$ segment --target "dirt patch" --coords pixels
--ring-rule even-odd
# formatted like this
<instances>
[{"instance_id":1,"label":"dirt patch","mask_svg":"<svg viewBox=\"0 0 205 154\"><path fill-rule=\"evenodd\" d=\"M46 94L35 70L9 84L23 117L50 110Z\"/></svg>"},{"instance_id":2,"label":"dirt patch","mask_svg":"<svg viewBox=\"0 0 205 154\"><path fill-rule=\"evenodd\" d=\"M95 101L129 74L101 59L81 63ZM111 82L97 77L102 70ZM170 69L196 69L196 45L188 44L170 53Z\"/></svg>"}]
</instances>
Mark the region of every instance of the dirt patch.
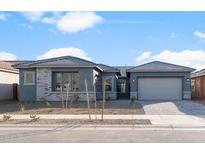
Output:
<instances>
[{"instance_id":1,"label":"dirt patch","mask_svg":"<svg viewBox=\"0 0 205 154\"><path fill-rule=\"evenodd\" d=\"M146 119L141 119L125 120L118 119L112 120L82 120L78 119L72 120L45 120L41 119L34 122L29 120L14 120L4 121L0 121L0 124L80 124L84 125L89 124L94 124L107 125L111 124L126 125L151 125L151 124L150 120Z\"/></svg>"},{"instance_id":2,"label":"dirt patch","mask_svg":"<svg viewBox=\"0 0 205 154\"><path fill-rule=\"evenodd\" d=\"M20 112L21 106L20 102L14 101L8 101L6 102L0 102L0 114L88 114L87 106L86 102L74 102L71 108L62 108L62 106L61 102L49 102L51 106L47 106L45 103L40 102L26 103L24 104L25 110ZM110 101L105 104L105 107L104 114L145 114L145 113L141 104L137 103L136 102L135 106L131 105L129 100L116 100L114 101ZM98 113L96 114L101 114L102 110L102 102L98 101L97 103L97 107L95 110L94 106L94 102L90 103L90 112L91 114Z\"/></svg>"}]
</instances>

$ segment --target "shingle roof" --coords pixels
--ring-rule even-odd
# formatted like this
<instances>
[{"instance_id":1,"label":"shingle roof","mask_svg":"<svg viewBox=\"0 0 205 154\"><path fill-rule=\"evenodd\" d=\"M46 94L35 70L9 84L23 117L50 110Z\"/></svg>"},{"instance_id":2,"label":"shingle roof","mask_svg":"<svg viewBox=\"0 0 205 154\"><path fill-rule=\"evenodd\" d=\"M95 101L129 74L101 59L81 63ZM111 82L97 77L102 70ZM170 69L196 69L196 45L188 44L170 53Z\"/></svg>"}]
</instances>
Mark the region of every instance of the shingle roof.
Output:
<instances>
[{"instance_id":1,"label":"shingle roof","mask_svg":"<svg viewBox=\"0 0 205 154\"><path fill-rule=\"evenodd\" d=\"M62 57L53 58L47 59L34 61L30 61L25 63L14 65L15 68L27 68L44 67L95 67L98 65L94 63L86 60L75 57L69 56L64 56Z\"/></svg>"},{"instance_id":2,"label":"shingle roof","mask_svg":"<svg viewBox=\"0 0 205 154\"><path fill-rule=\"evenodd\" d=\"M183 66L172 64L158 61L155 61L148 63L134 67L127 70L127 72L193 72L195 69Z\"/></svg>"},{"instance_id":3,"label":"shingle roof","mask_svg":"<svg viewBox=\"0 0 205 154\"><path fill-rule=\"evenodd\" d=\"M15 72L18 73L18 69L16 69L13 67L11 66L15 64L23 63L23 61L0 61L0 70L3 71Z\"/></svg>"},{"instance_id":4,"label":"shingle roof","mask_svg":"<svg viewBox=\"0 0 205 154\"><path fill-rule=\"evenodd\" d=\"M105 72L120 72L120 70L114 67L113 67L106 65L102 64L98 64L99 67Z\"/></svg>"}]
</instances>

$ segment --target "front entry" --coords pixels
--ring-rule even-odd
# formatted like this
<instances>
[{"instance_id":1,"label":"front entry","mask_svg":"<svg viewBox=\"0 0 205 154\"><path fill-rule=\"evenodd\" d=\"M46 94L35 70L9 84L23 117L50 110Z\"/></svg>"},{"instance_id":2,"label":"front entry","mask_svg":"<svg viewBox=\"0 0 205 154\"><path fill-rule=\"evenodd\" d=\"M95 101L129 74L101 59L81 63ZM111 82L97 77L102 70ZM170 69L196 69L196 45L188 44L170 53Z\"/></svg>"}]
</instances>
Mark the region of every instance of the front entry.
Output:
<instances>
[{"instance_id":1,"label":"front entry","mask_svg":"<svg viewBox=\"0 0 205 154\"><path fill-rule=\"evenodd\" d=\"M118 91L118 99L129 99L130 94L129 91L129 80L126 78L120 79L122 78L118 79L117 89Z\"/></svg>"}]
</instances>

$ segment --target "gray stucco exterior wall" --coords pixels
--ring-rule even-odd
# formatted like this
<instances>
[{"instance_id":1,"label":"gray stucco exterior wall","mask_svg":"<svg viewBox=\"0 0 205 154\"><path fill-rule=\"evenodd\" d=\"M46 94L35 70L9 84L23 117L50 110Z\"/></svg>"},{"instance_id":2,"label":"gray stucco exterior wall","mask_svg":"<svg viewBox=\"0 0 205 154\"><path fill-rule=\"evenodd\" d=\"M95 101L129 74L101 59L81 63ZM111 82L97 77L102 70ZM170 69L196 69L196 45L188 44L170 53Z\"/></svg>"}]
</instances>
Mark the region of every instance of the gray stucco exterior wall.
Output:
<instances>
[{"instance_id":1,"label":"gray stucco exterior wall","mask_svg":"<svg viewBox=\"0 0 205 154\"><path fill-rule=\"evenodd\" d=\"M78 89L79 101L84 101L86 100L85 87L85 80L87 80L88 90L90 99L92 100L94 99L94 95L93 90L94 90L93 83L93 79L96 73L93 68L38 68L36 69L21 69L20 72L20 100L23 101L29 100L36 101L34 100L39 101L43 99L46 99L50 101L61 101L62 97L61 92L53 91L52 78L53 71L54 72L78 72L79 74ZM24 80L24 71L35 71L35 85L25 85L23 84ZM66 92L63 92L63 97L66 98ZM70 92L70 95L72 95L72 92Z\"/></svg>"},{"instance_id":2,"label":"gray stucco exterior wall","mask_svg":"<svg viewBox=\"0 0 205 154\"><path fill-rule=\"evenodd\" d=\"M36 99L36 80L35 81L35 84L33 85L24 85L24 72L26 71L30 71L35 72L35 78L36 79L36 73L36 69L20 69L19 76L19 85L20 83L19 90L19 100L22 101L35 101Z\"/></svg>"},{"instance_id":3,"label":"gray stucco exterior wall","mask_svg":"<svg viewBox=\"0 0 205 154\"><path fill-rule=\"evenodd\" d=\"M178 77L182 78L182 82L183 94L183 99L191 99L191 86L190 73L188 72L169 73L163 72L158 72L150 73L152 72L147 73L143 72L142 73L136 72L131 72L130 75L130 95L131 97L134 96L137 98L138 98L138 78L145 77Z\"/></svg>"}]
</instances>

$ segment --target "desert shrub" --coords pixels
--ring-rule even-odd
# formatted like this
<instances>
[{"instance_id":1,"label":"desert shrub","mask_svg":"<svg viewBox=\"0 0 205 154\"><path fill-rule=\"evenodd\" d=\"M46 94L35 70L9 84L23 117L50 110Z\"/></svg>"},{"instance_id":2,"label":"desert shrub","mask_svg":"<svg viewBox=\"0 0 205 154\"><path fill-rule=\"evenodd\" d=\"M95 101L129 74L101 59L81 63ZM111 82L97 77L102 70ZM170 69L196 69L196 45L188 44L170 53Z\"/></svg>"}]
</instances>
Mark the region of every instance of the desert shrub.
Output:
<instances>
[{"instance_id":1,"label":"desert shrub","mask_svg":"<svg viewBox=\"0 0 205 154\"><path fill-rule=\"evenodd\" d=\"M136 99L135 95L134 97L133 95L130 100L130 103L133 104L135 103Z\"/></svg>"},{"instance_id":2,"label":"desert shrub","mask_svg":"<svg viewBox=\"0 0 205 154\"><path fill-rule=\"evenodd\" d=\"M7 121L11 120L11 115L8 115L4 114L3 117L3 121Z\"/></svg>"},{"instance_id":3,"label":"desert shrub","mask_svg":"<svg viewBox=\"0 0 205 154\"><path fill-rule=\"evenodd\" d=\"M30 115L31 121L34 122L35 122L41 118L36 115Z\"/></svg>"},{"instance_id":4,"label":"desert shrub","mask_svg":"<svg viewBox=\"0 0 205 154\"><path fill-rule=\"evenodd\" d=\"M20 110L21 112L25 111L25 102L23 101L21 102L20 103Z\"/></svg>"}]
</instances>

